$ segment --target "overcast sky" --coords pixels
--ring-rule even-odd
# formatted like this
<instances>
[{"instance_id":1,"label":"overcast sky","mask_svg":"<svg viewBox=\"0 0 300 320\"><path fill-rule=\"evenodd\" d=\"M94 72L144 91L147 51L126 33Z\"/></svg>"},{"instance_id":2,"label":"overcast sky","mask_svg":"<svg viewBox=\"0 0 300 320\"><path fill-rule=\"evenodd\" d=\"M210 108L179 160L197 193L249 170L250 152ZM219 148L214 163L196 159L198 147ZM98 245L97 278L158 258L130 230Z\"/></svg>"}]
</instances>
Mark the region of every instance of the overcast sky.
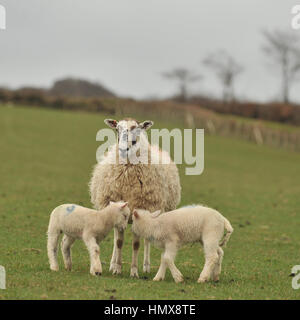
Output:
<instances>
[{"instance_id":1,"label":"overcast sky","mask_svg":"<svg viewBox=\"0 0 300 320\"><path fill-rule=\"evenodd\" d=\"M0 32L0 85L15 87L26 85L43 86L50 86L54 79L70 76L79 77L100 82L118 94L140 98L151 96L164 96L175 93L175 84L162 78L160 73L176 67L187 67L204 75L204 80L192 86L194 91L220 95L222 89L213 74L200 63L207 54L223 48L230 53L245 67L245 71L237 80L236 91L240 97L264 101L279 97L280 78L264 65L266 61L261 50L263 42L261 30L266 29L270 30L277 29L291 30L291 8L300 1L293 0L102 0L0 0L0 4L6 6L7 16L7 29ZM300 82L293 87L292 97L300 102ZM300 30L294 32L300 34Z\"/></svg>"}]
</instances>

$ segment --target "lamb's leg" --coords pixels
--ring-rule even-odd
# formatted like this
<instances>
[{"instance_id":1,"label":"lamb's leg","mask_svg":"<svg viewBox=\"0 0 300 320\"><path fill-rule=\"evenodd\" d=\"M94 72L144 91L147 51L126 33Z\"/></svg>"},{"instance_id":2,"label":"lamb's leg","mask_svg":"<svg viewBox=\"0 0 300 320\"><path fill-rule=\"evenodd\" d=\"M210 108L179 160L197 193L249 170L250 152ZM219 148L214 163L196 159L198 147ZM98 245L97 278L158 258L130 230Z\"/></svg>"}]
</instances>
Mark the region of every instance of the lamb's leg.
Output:
<instances>
[{"instance_id":1,"label":"lamb's leg","mask_svg":"<svg viewBox=\"0 0 300 320\"><path fill-rule=\"evenodd\" d=\"M61 249L64 261L64 263L66 270L70 271L72 268L71 248L71 247L75 240L75 238L70 237L66 235L64 235L61 244Z\"/></svg>"},{"instance_id":2,"label":"lamb's leg","mask_svg":"<svg viewBox=\"0 0 300 320\"><path fill-rule=\"evenodd\" d=\"M208 281L211 277L214 270L219 260L218 250L219 246L218 242L214 236L213 235L212 239L203 239L203 243L205 256L205 264L203 269L199 277L198 282L198 283L202 283Z\"/></svg>"},{"instance_id":3,"label":"lamb's leg","mask_svg":"<svg viewBox=\"0 0 300 320\"><path fill-rule=\"evenodd\" d=\"M130 276L133 277L139 277L138 274L138 252L140 244L140 239L137 235L133 234L133 238L132 245L133 249L132 260Z\"/></svg>"},{"instance_id":4,"label":"lamb's leg","mask_svg":"<svg viewBox=\"0 0 300 320\"><path fill-rule=\"evenodd\" d=\"M219 281L219 276L221 272L221 267L224 254L224 253L221 247L219 247L217 251L219 259L215 266L214 271L213 269L212 277L213 281Z\"/></svg>"},{"instance_id":5,"label":"lamb's leg","mask_svg":"<svg viewBox=\"0 0 300 320\"><path fill-rule=\"evenodd\" d=\"M167 265L163 257L164 257L164 251L161 255L161 261L159 269L156 275L153 279L153 281L159 281L164 280L167 267Z\"/></svg>"},{"instance_id":6,"label":"lamb's leg","mask_svg":"<svg viewBox=\"0 0 300 320\"><path fill-rule=\"evenodd\" d=\"M88 236L89 235L84 235L83 238L83 240L86 245L90 255L90 273L93 275L101 275L102 273L102 267L100 259L100 250L96 240L96 238Z\"/></svg>"},{"instance_id":7,"label":"lamb's leg","mask_svg":"<svg viewBox=\"0 0 300 320\"><path fill-rule=\"evenodd\" d=\"M57 260L57 256L58 242L60 234L60 231L56 230L54 231L48 232L47 250L48 254L49 261L50 265L50 269L54 271L58 271L59 269L58 261Z\"/></svg>"},{"instance_id":8,"label":"lamb's leg","mask_svg":"<svg viewBox=\"0 0 300 320\"><path fill-rule=\"evenodd\" d=\"M116 260L116 256L117 240L117 230L118 229L114 228L114 244L112 256L111 260L110 265L109 271L113 271L115 268Z\"/></svg>"},{"instance_id":9,"label":"lamb's leg","mask_svg":"<svg viewBox=\"0 0 300 320\"><path fill-rule=\"evenodd\" d=\"M177 249L176 244L172 243L171 244L167 244L163 258L165 262L169 268L173 277L173 278L176 283L184 281L183 280L183 276L179 270L175 265L174 261L177 251Z\"/></svg>"},{"instance_id":10,"label":"lamb's leg","mask_svg":"<svg viewBox=\"0 0 300 320\"><path fill-rule=\"evenodd\" d=\"M119 274L121 273L122 263L122 248L124 240L124 231L119 231L116 229L115 228L116 236L116 243L115 258L115 262L112 268L112 273L115 274Z\"/></svg>"},{"instance_id":11,"label":"lamb's leg","mask_svg":"<svg viewBox=\"0 0 300 320\"><path fill-rule=\"evenodd\" d=\"M144 240L144 257L143 272L151 273L150 272L150 241L149 241L145 239Z\"/></svg>"}]
</instances>

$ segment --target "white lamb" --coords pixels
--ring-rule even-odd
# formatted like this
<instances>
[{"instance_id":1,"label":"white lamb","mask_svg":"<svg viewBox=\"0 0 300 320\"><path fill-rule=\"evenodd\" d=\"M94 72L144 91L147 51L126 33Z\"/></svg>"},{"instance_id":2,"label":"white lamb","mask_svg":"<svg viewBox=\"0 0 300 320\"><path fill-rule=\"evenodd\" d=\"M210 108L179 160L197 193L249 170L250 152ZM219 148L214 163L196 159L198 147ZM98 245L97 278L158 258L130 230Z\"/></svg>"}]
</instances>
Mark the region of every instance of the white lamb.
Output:
<instances>
[{"instance_id":1,"label":"white lamb","mask_svg":"<svg viewBox=\"0 0 300 320\"><path fill-rule=\"evenodd\" d=\"M133 222L132 229L133 233L150 241L156 246L165 249L161 256L161 263L158 271L153 280L158 281L165 279L166 268L169 268L175 281L179 282L183 281L183 277L181 273L174 264L174 261L177 251L183 244L195 242L201 242L204 248L205 258L205 264L198 280L199 283L206 282L211 278L215 281L218 281L221 270L221 265L224 253L221 246L225 246L229 239L233 229L229 221L216 210L199 205L192 207L185 207L175 210L163 213L155 212L151 215L148 210L136 209L133 212ZM226 234L222 242L220 242L224 234L224 229L226 230Z\"/></svg>"},{"instance_id":2,"label":"white lamb","mask_svg":"<svg viewBox=\"0 0 300 320\"><path fill-rule=\"evenodd\" d=\"M111 202L108 206L99 211L72 204L64 204L59 206L52 211L50 218L48 230L48 240L47 247L50 266L50 270L58 271L59 269L57 258L57 250L60 233L64 233L61 245L65 268L70 271L72 267L71 250L71 246L77 238L82 239L86 245L90 255L90 273L93 275L101 275L102 271L102 267L99 255L100 253L99 246L99 242L104 239L111 229L115 228L123 233L127 225L130 214L127 202Z\"/></svg>"}]
</instances>

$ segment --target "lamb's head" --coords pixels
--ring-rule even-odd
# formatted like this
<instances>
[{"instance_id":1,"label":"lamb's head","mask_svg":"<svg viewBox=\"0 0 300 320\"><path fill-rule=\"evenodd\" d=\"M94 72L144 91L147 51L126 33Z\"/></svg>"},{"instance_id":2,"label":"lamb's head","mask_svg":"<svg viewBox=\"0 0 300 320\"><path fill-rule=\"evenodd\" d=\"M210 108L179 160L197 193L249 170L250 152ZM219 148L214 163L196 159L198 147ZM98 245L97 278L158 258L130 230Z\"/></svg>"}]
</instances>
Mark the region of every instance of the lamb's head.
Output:
<instances>
[{"instance_id":1,"label":"lamb's head","mask_svg":"<svg viewBox=\"0 0 300 320\"><path fill-rule=\"evenodd\" d=\"M109 205L109 206L112 211L112 212L114 219L114 227L118 229L121 233L122 232L126 229L130 215L130 209L128 208L128 204L129 203L120 201L121 202L113 202L111 201Z\"/></svg>"},{"instance_id":2,"label":"lamb's head","mask_svg":"<svg viewBox=\"0 0 300 320\"><path fill-rule=\"evenodd\" d=\"M132 219L132 232L138 236L139 236L143 235L141 233L145 226L147 217L150 213L148 210L139 209L135 209L133 210Z\"/></svg>"},{"instance_id":3,"label":"lamb's head","mask_svg":"<svg viewBox=\"0 0 300 320\"><path fill-rule=\"evenodd\" d=\"M106 119L104 122L111 128L115 129L117 132L118 142L118 146L119 154L121 158L129 158L136 155L137 151L141 148L141 144L142 145L148 144L147 136L145 131L149 129L153 124L153 122L149 120L140 123L132 118L127 118L119 121L112 119Z\"/></svg>"},{"instance_id":4,"label":"lamb's head","mask_svg":"<svg viewBox=\"0 0 300 320\"><path fill-rule=\"evenodd\" d=\"M132 219L133 223L132 224L132 231L137 235L142 235L141 233L144 228L151 223L151 220L156 218L161 214L161 210L156 211L152 213L149 212L151 211L140 209L135 209L133 210Z\"/></svg>"}]
</instances>

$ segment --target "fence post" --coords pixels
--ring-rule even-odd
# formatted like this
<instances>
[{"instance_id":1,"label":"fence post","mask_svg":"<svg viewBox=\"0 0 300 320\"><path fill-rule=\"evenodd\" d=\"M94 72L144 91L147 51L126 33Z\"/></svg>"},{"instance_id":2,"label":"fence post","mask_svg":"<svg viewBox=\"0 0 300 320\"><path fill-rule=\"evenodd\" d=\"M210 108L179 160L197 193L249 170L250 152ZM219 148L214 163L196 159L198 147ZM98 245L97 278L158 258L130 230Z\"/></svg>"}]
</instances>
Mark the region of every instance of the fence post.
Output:
<instances>
[{"instance_id":1,"label":"fence post","mask_svg":"<svg viewBox=\"0 0 300 320\"><path fill-rule=\"evenodd\" d=\"M263 144L263 140L261 132L258 127L254 127L253 130L254 136L256 143L260 145Z\"/></svg>"}]
</instances>

